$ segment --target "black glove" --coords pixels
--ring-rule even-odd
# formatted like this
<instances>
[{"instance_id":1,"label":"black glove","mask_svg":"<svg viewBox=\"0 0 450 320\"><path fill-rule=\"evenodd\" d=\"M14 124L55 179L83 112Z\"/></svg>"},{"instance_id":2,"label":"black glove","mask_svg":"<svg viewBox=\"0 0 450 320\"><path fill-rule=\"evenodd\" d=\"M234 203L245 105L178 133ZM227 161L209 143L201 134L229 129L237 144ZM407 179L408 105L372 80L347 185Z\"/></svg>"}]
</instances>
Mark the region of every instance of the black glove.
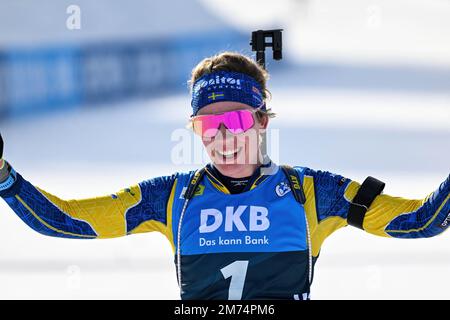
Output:
<instances>
[{"instance_id":1,"label":"black glove","mask_svg":"<svg viewBox=\"0 0 450 320\"><path fill-rule=\"evenodd\" d=\"M0 132L0 159L2 159L3 151L3 144L4 146L3 140Z\"/></svg>"},{"instance_id":2,"label":"black glove","mask_svg":"<svg viewBox=\"0 0 450 320\"><path fill-rule=\"evenodd\" d=\"M6 162L5 160L4 164L2 160L3 150L3 144L4 146L3 140L1 134L0 135L0 167L1 165L0 172L0 183L4 182L8 177L9 175L10 169L9 171L9 166Z\"/></svg>"}]
</instances>

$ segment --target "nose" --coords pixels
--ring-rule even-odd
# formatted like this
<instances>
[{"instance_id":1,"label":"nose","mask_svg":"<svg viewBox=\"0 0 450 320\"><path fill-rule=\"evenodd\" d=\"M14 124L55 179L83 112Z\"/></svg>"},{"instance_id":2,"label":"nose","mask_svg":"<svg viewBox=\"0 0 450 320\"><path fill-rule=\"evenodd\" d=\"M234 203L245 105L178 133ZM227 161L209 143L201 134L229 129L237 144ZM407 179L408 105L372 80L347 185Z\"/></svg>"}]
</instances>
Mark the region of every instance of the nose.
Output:
<instances>
[{"instance_id":1,"label":"nose","mask_svg":"<svg viewBox=\"0 0 450 320\"><path fill-rule=\"evenodd\" d=\"M219 133L220 133L222 137L226 137L227 131L227 129L223 123L221 123L219 129Z\"/></svg>"},{"instance_id":2,"label":"nose","mask_svg":"<svg viewBox=\"0 0 450 320\"><path fill-rule=\"evenodd\" d=\"M227 134L227 130L223 123L222 123L218 129L218 130L217 134L213 137L212 136L211 141L222 141L227 140L228 135Z\"/></svg>"},{"instance_id":3,"label":"nose","mask_svg":"<svg viewBox=\"0 0 450 320\"><path fill-rule=\"evenodd\" d=\"M224 124L221 124L219 128L219 132L217 134L213 139L213 140L217 146L221 145L222 149L225 150L231 149L237 146L237 137L228 131Z\"/></svg>"}]
</instances>

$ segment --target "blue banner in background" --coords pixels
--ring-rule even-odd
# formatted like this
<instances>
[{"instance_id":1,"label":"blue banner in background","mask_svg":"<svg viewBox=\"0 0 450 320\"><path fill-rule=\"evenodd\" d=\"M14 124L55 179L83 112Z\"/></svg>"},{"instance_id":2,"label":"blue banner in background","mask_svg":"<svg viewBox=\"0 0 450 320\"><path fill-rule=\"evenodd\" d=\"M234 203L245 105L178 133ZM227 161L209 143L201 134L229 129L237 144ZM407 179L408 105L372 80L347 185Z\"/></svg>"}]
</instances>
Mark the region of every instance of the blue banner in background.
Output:
<instances>
[{"instance_id":1,"label":"blue banner in background","mask_svg":"<svg viewBox=\"0 0 450 320\"><path fill-rule=\"evenodd\" d=\"M98 43L89 45L46 48L4 50L0 55L0 119L38 114L49 111L76 108L97 103L114 102L140 96L149 97L177 90L186 90L191 69L203 58L225 50L231 50L250 54L249 38L237 32L225 31L220 34L201 34L193 36L189 35L160 39Z\"/></svg>"},{"instance_id":2,"label":"blue banner in background","mask_svg":"<svg viewBox=\"0 0 450 320\"><path fill-rule=\"evenodd\" d=\"M80 93L78 83L79 83L77 73L80 68L79 63L79 51L75 48L48 48L46 49L21 51L17 50L5 52L3 61L2 78L6 80L6 84L5 88L6 98L4 102L7 116L14 116L39 112L43 110L51 110L65 108L76 105L80 102Z\"/></svg>"}]
</instances>

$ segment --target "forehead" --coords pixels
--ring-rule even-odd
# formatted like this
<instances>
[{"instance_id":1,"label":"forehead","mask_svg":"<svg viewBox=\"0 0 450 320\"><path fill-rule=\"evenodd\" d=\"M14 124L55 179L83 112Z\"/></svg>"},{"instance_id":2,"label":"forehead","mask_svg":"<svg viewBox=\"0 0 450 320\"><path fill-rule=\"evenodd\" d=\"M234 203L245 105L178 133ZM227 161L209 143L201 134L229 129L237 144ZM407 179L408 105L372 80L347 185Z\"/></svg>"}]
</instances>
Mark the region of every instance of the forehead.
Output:
<instances>
[{"instance_id":1,"label":"forehead","mask_svg":"<svg viewBox=\"0 0 450 320\"><path fill-rule=\"evenodd\" d=\"M246 104L239 102L229 101L220 101L222 102L217 102L209 104L205 106L198 111L198 115L202 115L216 113L220 113L242 109L247 109L251 110L254 109L250 106Z\"/></svg>"}]
</instances>

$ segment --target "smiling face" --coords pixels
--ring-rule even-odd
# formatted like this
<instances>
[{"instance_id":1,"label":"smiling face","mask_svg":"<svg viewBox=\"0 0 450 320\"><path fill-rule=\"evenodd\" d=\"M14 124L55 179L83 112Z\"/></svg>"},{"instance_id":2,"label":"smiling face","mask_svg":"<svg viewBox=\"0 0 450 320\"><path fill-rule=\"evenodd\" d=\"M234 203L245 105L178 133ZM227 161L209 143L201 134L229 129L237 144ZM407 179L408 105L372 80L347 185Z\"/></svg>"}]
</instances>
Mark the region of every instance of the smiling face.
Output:
<instances>
[{"instance_id":1,"label":"smiling face","mask_svg":"<svg viewBox=\"0 0 450 320\"><path fill-rule=\"evenodd\" d=\"M250 176L259 166L263 162L261 152L262 133L268 125L268 118L273 116L269 109L264 112L255 113L257 107L266 104L270 96L266 85L269 78L268 72L251 57L237 52L226 51L203 59L192 70L189 83L192 96L191 105L195 115L217 114L244 109L253 111L250 115L243 112L236 114L229 114L213 119L197 119L197 123L205 124L205 130L209 127L216 127L208 133L214 134L216 129L220 129L213 138L201 137L208 154L216 168L224 175L236 178ZM216 97L210 97L211 93L219 94L220 102L211 103ZM201 125L193 127L202 135L209 134L203 131ZM219 127L220 121L226 121L231 127L228 131L222 122ZM253 123L253 127L243 132L238 129L246 129ZM232 134L229 130L233 130L237 134Z\"/></svg>"},{"instance_id":2,"label":"smiling face","mask_svg":"<svg viewBox=\"0 0 450 320\"><path fill-rule=\"evenodd\" d=\"M245 132L236 135L229 132L223 124L220 125L220 129L216 136L212 138L202 137L202 141L206 149L209 156L217 169L224 175L235 178L246 177L252 175L261 162L261 135L268 124L268 117L264 116L258 119L254 108L239 102L228 102L224 101L210 104L200 109L197 115L217 114L232 111L245 109L253 112L254 123L253 127Z\"/></svg>"}]
</instances>

